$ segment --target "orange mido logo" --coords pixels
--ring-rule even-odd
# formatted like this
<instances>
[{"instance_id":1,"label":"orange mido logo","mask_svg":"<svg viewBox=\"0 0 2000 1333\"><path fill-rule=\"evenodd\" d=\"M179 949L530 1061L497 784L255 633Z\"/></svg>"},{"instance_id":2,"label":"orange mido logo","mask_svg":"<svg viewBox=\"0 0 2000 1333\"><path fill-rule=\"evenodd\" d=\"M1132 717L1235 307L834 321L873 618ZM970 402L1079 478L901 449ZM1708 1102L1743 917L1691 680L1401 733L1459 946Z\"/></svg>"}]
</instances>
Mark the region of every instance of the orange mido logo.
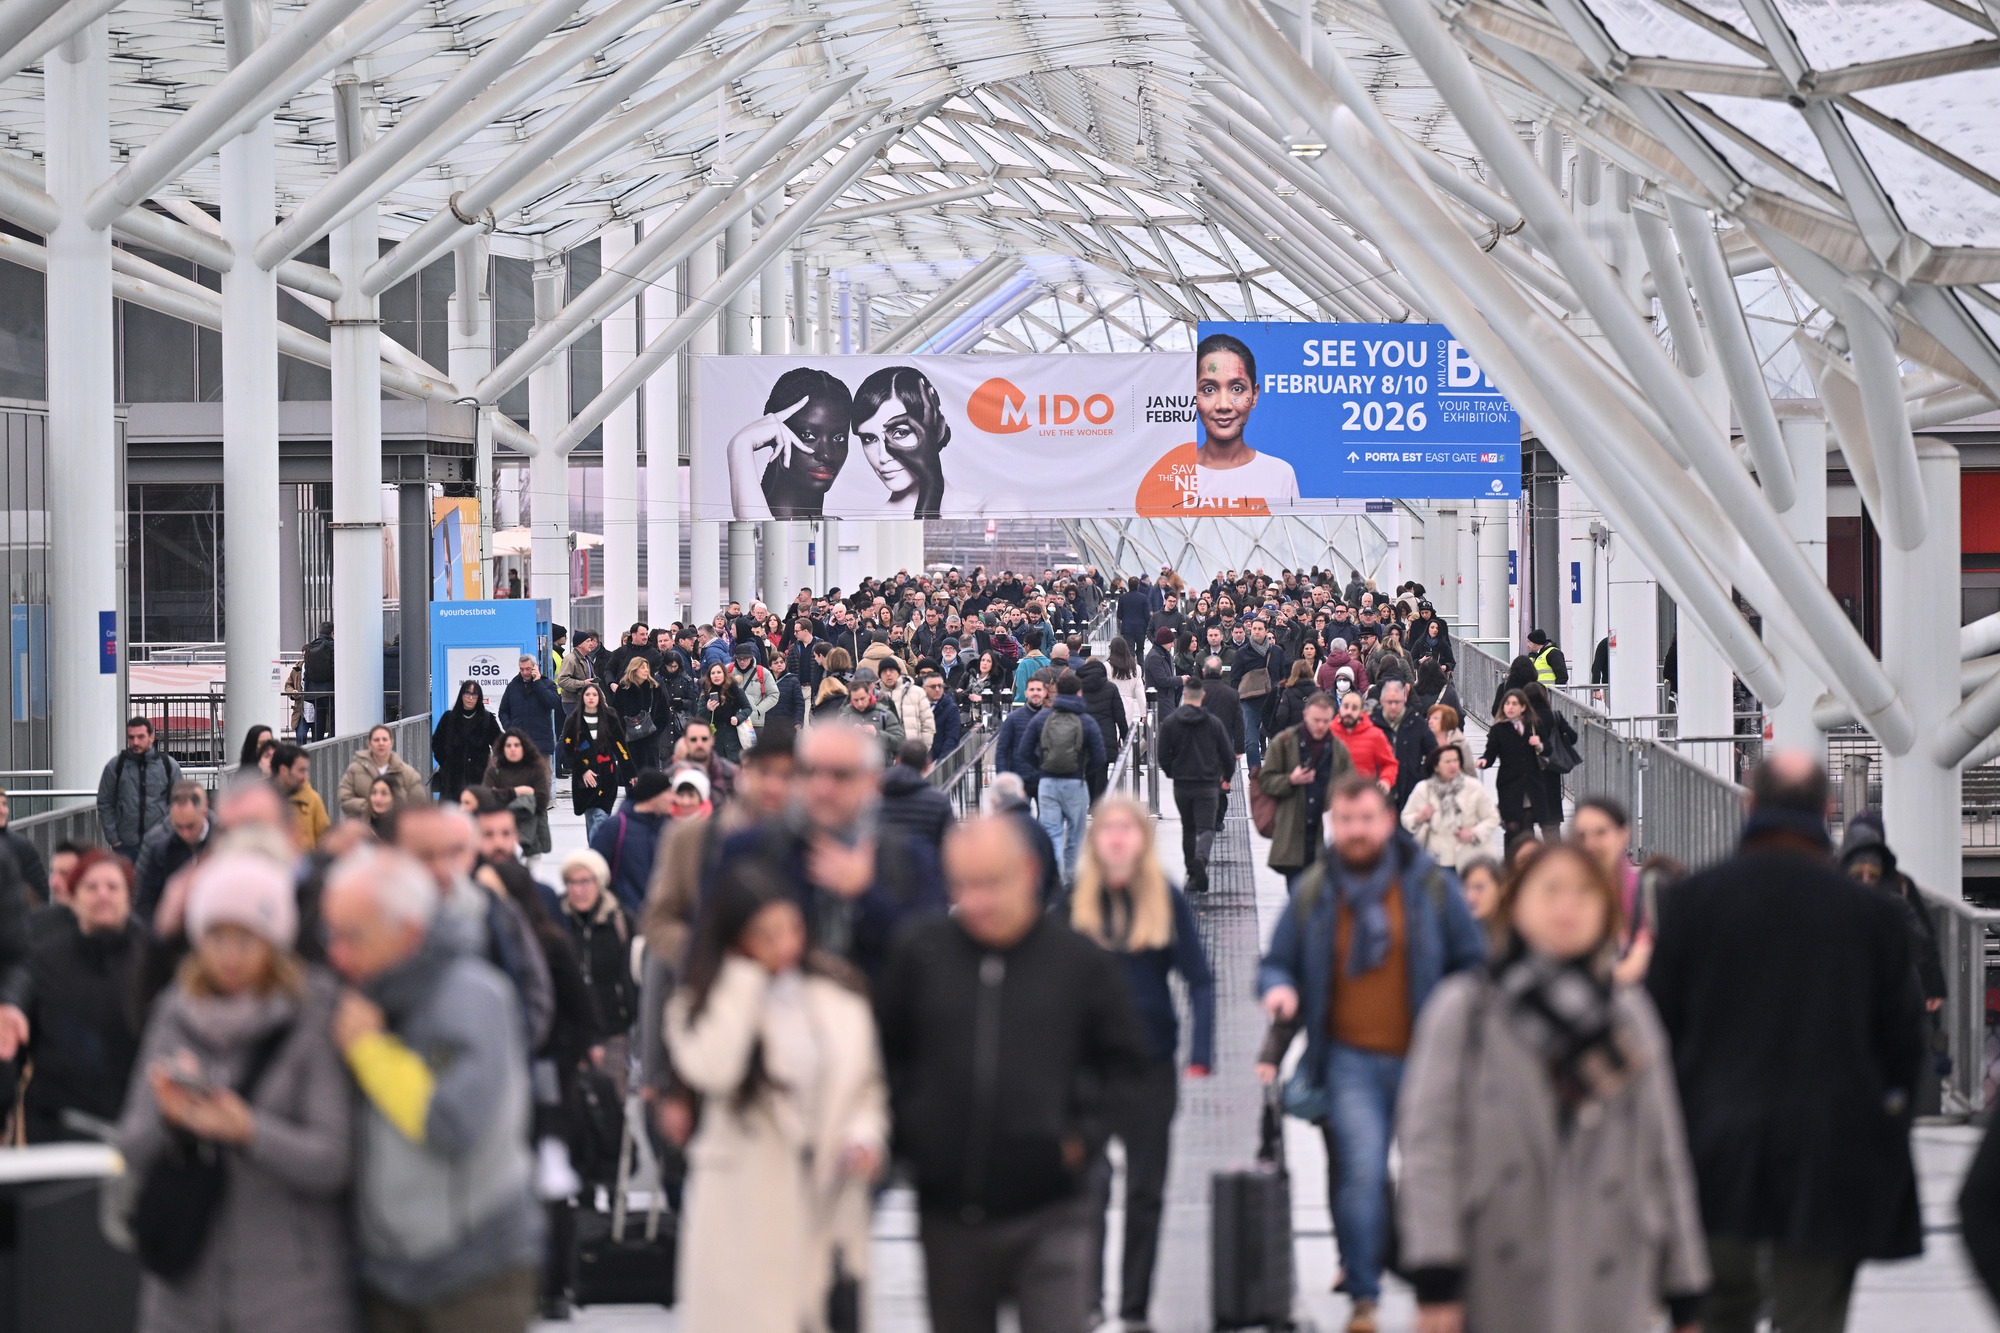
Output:
<instances>
[{"instance_id":1,"label":"orange mido logo","mask_svg":"<svg viewBox=\"0 0 2000 1333\"><path fill-rule=\"evenodd\" d=\"M1004 378L995 377L983 382L970 396L967 403L967 415L974 427L988 434L1016 433L1040 425L1068 426L1082 420L1092 425L1104 425L1111 420L1115 409L1113 400L1105 394L1095 394L1082 398L1067 394L1037 394L1032 411L1026 393Z\"/></svg>"}]
</instances>

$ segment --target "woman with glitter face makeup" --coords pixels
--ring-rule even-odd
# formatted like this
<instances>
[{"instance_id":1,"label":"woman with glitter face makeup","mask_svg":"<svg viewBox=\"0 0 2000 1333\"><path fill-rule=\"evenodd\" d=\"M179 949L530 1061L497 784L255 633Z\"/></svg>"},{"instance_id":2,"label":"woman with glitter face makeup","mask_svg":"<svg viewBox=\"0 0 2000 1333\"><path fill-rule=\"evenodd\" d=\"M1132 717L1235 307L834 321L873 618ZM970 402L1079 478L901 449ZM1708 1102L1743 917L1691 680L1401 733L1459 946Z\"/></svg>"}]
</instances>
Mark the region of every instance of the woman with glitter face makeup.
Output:
<instances>
[{"instance_id":1,"label":"woman with glitter face makeup","mask_svg":"<svg viewBox=\"0 0 2000 1333\"><path fill-rule=\"evenodd\" d=\"M767 398L764 415L742 428L729 441L728 452L732 515L739 520L821 518L825 497L845 463L849 448L850 392L842 381L824 370L798 366L779 377ZM760 455L767 449L771 452L760 468Z\"/></svg>"},{"instance_id":2,"label":"woman with glitter face makeup","mask_svg":"<svg viewBox=\"0 0 2000 1333\"><path fill-rule=\"evenodd\" d=\"M881 368L864 380L854 397L851 417L865 457L889 493L888 508L900 517L937 518L944 508L946 485L939 456L951 439L951 429L934 386L924 374L911 366Z\"/></svg>"}]
</instances>

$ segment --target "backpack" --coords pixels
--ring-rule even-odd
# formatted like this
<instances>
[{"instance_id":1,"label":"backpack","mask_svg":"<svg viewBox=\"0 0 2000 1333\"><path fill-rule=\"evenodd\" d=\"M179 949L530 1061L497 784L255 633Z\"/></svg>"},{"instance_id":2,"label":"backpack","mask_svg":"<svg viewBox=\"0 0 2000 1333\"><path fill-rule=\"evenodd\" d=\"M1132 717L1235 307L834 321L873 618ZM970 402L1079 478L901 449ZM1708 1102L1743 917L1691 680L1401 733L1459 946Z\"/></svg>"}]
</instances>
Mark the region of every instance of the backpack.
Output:
<instances>
[{"instance_id":1,"label":"backpack","mask_svg":"<svg viewBox=\"0 0 2000 1333\"><path fill-rule=\"evenodd\" d=\"M1044 723L1039 741L1037 766L1043 773L1055 776L1074 776L1082 770L1086 747L1084 731L1084 720L1080 714L1063 710L1054 710Z\"/></svg>"},{"instance_id":2,"label":"backpack","mask_svg":"<svg viewBox=\"0 0 2000 1333\"><path fill-rule=\"evenodd\" d=\"M771 679L769 671L764 666L754 666L750 674L744 677L740 687L750 707L748 720L753 727L761 728L779 701L780 693L777 684ZM761 691L752 701L753 687Z\"/></svg>"}]
</instances>

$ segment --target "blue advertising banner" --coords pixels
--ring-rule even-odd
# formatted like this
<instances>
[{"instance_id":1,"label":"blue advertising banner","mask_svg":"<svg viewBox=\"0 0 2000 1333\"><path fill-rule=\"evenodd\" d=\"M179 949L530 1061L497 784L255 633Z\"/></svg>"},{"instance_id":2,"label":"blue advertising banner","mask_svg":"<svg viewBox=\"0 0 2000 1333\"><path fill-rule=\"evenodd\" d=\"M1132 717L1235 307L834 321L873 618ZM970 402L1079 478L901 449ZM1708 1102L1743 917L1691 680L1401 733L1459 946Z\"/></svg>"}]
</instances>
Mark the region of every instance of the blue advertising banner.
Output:
<instances>
[{"instance_id":1,"label":"blue advertising banner","mask_svg":"<svg viewBox=\"0 0 2000 1333\"><path fill-rule=\"evenodd\" d=\"M455 704L461 686L467 682L479 685L485 706L496 713L507 682L518 673L518 659L525 654L539 658L546 634L547 600L505 600L434 602L429 605L433 725Z\"/></svg>"},{"instance_id":2,"label":"blue advertising banner","mask_svg":"<svg viewBox=\"0 0 2000 1333\"><path fill-rule=\"evenodd\" d=\"M1517 498L1520 492L1520 424L1517 412L1443 325L1205 322L1200 325L1195 387L1197 490L1202 495L1261 495L1274 510L1313 500L1391 497L1406 499Z\"/></svg>"}]
</instances>

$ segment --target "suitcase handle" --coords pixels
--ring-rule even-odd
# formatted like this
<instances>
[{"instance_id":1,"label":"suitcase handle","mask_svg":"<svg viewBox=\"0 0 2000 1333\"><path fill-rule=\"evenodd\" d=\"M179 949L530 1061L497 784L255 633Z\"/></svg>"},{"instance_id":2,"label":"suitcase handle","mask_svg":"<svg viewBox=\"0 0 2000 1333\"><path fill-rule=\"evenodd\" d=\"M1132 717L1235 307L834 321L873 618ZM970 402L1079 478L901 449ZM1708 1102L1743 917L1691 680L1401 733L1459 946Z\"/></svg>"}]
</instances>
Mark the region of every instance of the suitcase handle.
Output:
<instances>
[{"instance_id":1,"label":"suitcase handle","mask_svg":"<svg viewBox=\"0 0 2000 1333\"><path fill-rule=\"evenodd\" d=\"M1275 1079L1265 1090L1259 1118L1259 1138L1256 1159L1259 1163L1270 1165L1281 1174L1287 1172L1283 1144L1283 1127L1282 1094L1279 1082Z\"/></svg>"}]
</instances>

